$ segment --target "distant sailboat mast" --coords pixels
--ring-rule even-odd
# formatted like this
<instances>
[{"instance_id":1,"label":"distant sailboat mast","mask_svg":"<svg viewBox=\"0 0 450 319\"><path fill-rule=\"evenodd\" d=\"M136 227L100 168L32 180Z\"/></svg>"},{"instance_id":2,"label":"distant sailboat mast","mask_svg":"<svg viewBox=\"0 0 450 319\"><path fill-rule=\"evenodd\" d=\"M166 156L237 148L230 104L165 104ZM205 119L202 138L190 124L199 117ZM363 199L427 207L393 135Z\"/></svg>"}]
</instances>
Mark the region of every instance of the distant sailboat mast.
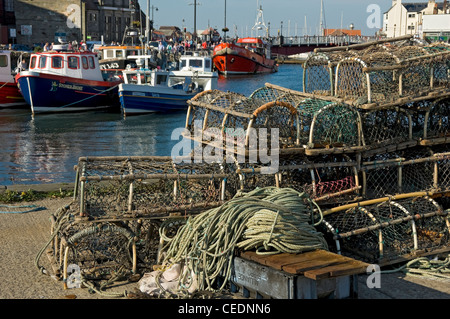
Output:
<instances>
[{"instance_id":1,"label":"distant sailboat mast","mask_svg":"<svg viewBox=\"0 0 450 319\"><path fill-rule=\"evenodd\" d=\"M321 0L321 4L320 19L320 34L318 35L322 36L324 35L324 31L326 27L325 14L325 10L323 0Z\"/></svg>"}]
</instances>

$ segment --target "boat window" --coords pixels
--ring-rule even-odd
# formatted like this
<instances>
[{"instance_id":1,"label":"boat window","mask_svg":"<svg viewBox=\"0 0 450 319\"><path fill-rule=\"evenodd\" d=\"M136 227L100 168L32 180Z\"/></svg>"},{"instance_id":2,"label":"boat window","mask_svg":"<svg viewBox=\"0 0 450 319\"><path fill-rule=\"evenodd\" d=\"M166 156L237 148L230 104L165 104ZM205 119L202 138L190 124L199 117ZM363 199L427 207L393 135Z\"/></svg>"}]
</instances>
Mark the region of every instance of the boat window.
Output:
<instances>
[{"instance_id":1,"label":"boat window","mask_svg":"<svg viewBox=\"0 0 450 319\"><path fill-rule=\"evenodd\" d=\"M186 66L187 61L186 60L182 60L181 67L183 67L181 68L186 67Z\"/></svg>"},{"instance_id":2,"label":"boat window","mask_svg":"<svg viewBox=\"0 0 450 319\"><path fill-rule=\"evenodd\" d=\"M95 69L95 62L93 57L91 55L89 58L89 65L91 69Z\"/></svg>"},{"instance_id":3,"label":"boat window","mask_svg":"<svg viewBox=\"0 0 450 319\"><path fill-rule=\"evenodd\" d=\"M189 64L191 67L195 67L200 68L202 67L202 60L200 59L192 59Z\"/></svg>"},{"instance_id":4,"label":"boat window","mask_svg":"<svg viewBox=\"0 0 450 319\"><path fill-rule=\"evenodd\" d=\"M119 51L116 51L116 57L119 58L123 57L123 52L121 50L117 50Z\"/></svg>"},{"instance_id":5,"label":"boat window","mask_svg":"<svg viewBox=\"0 0 450 319\"><path fill-rule=\"evenodd\" d=\"M113 58L114 56L114 51L112 50L106 50L106 58Z\"/></svg>"},{"instance_id":6,"label":"boat window","mask_svg":"<svg viewBox=\"0 0 450 319\"><path fill-rule=\"evenodd\" d=\"M127 56L132 55L137 55L137 50L127 50L126 52Z\"/></svg>"},{"instance_id":7,"label":"boat window","mask_svg":"<svg viewBox=\"0 0 450 319\"><path fill-rule=\"evenodd\" d=\"M63 60L62 56L53 56L51 62L52 60L52 68L59 69L63 67Z\"/></svg>"},{"instance_id":8,"label":"boat window","mask_svg":"<svg viewBox=\"0 0 450 319\"><path fill-rule=\"evenodd\" d=\"M82 60L83 69L87 69L89 68L88 61L87 57L85 55L84 57L83 55Z\"/></svg>"},{"instance_id":9,"label":"boat window","mask_svg":"<svg viewBox=\"0 0 450 319\"><path fill-rule=\"evenodd\" d=\"M36 56L33 56L30 61L30 69L34 69L36 64L36 58L37 60Z\"/></svg>"},{"instance_id":10,"label":"boat window","mask_svg":"<svg viewBox=\"0 0 450 319\"><path fill-rule=\"evenodd\" d=\"M41 56L39 60L39 68L45 68L46 64L47 58L46 56Z\"/></svg>"},{"instance_id":11,"label":"boat window","mask_svg":"<svg viewBox=\"0 0 450 319\"><path fill-rule=\"evenodd\" d=\"M207 59L206 61L205 59L205 69L210 69L211 67L211 60Z\"/></svg>"},{"instance_id":12,"label":"boat window","mask_svg":"<svg viewBox=\"0 0 450 319\"><path fill-rule=\"evenodd\" d=\"M127 74L127 83L132 84L137 84L137 78L135 74Z\"/></svg>"},{"instance_id":13,"label":"boat window","mask_svg":"<svg viewBox=\"0 0 450 319\"><path fill-rule=\"evenodd\" d=\"M7 55L0 55L0 67L4 67L8 66L8 59Z\"/></svg>"},{"instance_id":14,"label":"boat window","mask_svg":"<svg viewBox=\"0 0 450 319\"><path fill-rule=\"evenodd\" d=\"M79 58L74 56L70 56L68 59L68 67L71 69L78 69L79 67Z\"/></svg>"},{"instance_id":15,"label":"boat window","mask_svg":"<svg viewBox=\"0 0 450 319\"><path fill-rule=\"evenodd\" d=\"M167 79L167 75L157 75L156 81L156 85L157 84L165 83Z\"/></svg>"}]
</instances>

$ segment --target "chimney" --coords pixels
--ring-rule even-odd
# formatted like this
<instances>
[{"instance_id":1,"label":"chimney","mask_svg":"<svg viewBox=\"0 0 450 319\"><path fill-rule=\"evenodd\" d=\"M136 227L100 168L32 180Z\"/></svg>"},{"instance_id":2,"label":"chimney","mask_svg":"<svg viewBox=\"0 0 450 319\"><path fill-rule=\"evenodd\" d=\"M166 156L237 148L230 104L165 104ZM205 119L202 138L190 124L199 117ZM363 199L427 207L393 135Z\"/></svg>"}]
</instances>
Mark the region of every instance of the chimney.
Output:
<instances>
[{"instance_id":1,"label":"chimney","mask_svg":"<svg viewBox=\"0 0 450 319\"><path fill-rule=\"evenodd\" d=\"M447 12L447 0L444 0L443 5L443 13L446 14Z\"/></svg>"}]
</instances>

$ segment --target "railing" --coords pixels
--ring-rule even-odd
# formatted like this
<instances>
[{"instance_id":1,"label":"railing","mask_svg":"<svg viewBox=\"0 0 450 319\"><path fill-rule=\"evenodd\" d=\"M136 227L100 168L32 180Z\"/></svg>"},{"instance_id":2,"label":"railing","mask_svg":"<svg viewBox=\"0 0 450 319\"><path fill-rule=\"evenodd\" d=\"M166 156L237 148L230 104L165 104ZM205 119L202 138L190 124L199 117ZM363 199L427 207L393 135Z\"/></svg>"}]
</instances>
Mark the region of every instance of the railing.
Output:
<instances>
[{"instance_id":1,"label":"railing","mask_svg":"<svg viewBox=\"0 0 450 319\"><path fill-rule=\"evenodd\" d=\"M292 36L288 37L282 36L274 37L269 40L273 46L288 45L345 45L351 43L353 44L358 43L362 43L374 40L374 37L350 36Z\"/></svg>"}]
</instances>

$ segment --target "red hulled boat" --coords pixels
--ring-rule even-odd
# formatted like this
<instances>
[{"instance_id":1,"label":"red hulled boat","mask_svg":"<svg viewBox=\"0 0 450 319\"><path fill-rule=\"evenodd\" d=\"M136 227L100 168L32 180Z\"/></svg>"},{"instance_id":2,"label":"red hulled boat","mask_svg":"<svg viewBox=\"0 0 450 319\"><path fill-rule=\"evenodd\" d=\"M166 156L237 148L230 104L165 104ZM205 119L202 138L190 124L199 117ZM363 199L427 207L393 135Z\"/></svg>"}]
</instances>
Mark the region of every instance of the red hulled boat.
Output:
<instances>
[{"instance_id":1,"label":"red hulled boat","mask_svg":"<svg viewBox=\"0 0 450 319\"><path fill-rule=\"evenodd\" d=\"M18 87L14 79L14 72L12 69L13 61L11 55L11 51L5 50L0 50L0 108L19 107L25 106L27 105L23 97L19 91Z\"/></svg>"},{"instance_id":2,"label":"red hulled boat","mask_svg":"<svg viewBox=\"0 0 450 319\"><path fill-rule=\"evenodd\" d=\"M271 59L271 52L270 44L264 41L263 39L255 37L239 38L237 43L221 43L214 48L213 57L214 64L219 73L226 75L233 74L244 74L267 73L278 72L278 67L275 60Z\"/></svg>"}]
</instances>

